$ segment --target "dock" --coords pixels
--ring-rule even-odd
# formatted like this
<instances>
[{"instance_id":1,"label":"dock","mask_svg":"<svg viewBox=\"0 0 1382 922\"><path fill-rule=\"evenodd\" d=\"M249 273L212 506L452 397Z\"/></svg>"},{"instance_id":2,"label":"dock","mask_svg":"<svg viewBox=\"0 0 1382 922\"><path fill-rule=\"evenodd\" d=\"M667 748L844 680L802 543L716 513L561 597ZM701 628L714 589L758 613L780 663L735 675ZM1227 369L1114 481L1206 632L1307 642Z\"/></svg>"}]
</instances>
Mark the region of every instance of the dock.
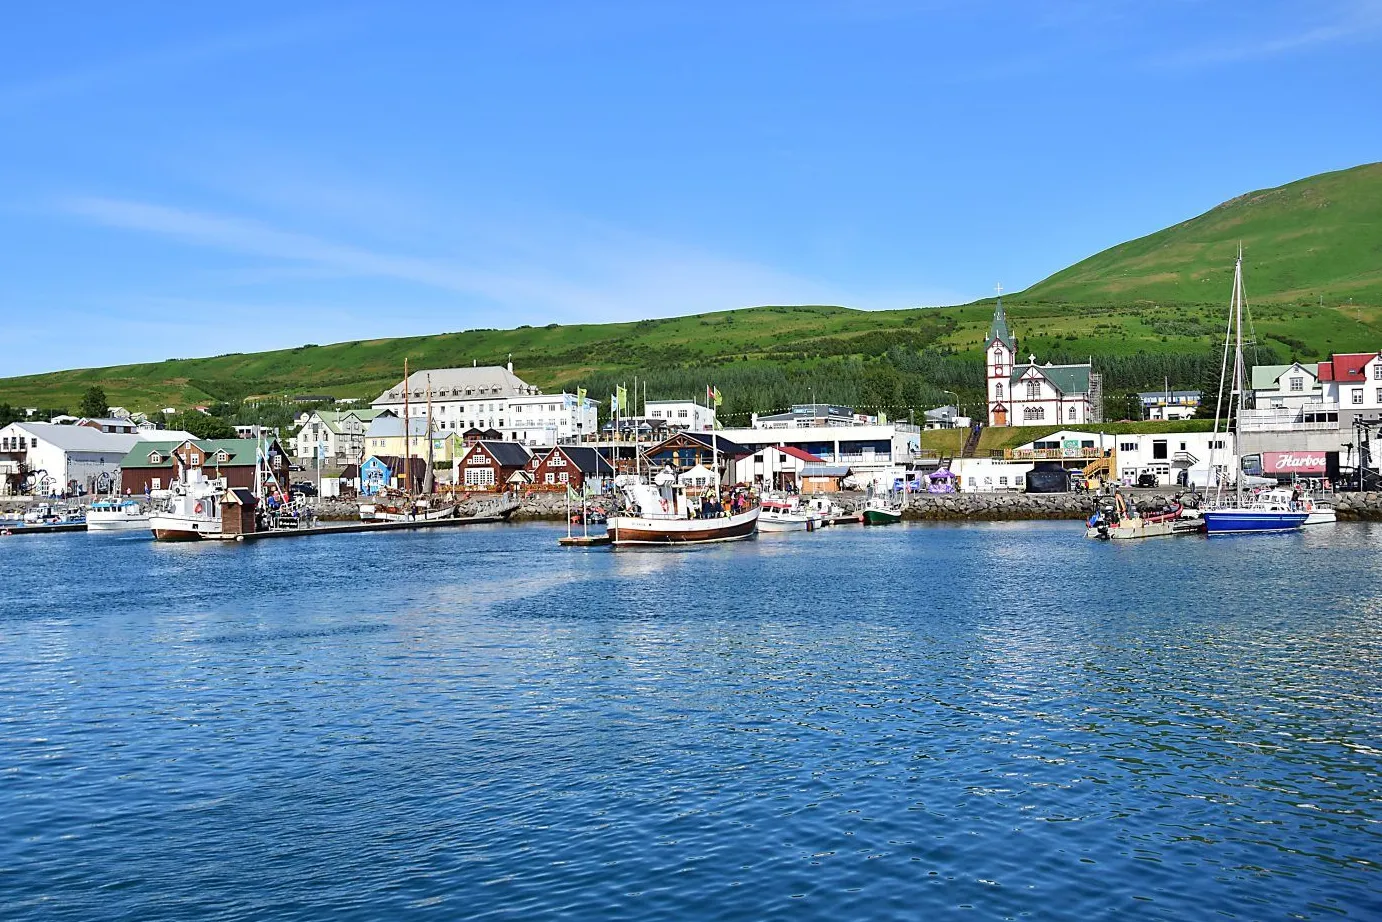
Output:
<instances>
[{"instance_id":1,"label":"dock","mask_svg":"<svg viewBox=\"0 0 1382 922\"><path fill-rule=\"evenodd\" d=\"M469 525L505 523L508 517L504 515L480 516L394 522L348 522L291 529L281 529L237 535L219 535L216 540L247 542L277 538L348 534L454 527Z\"/></svg>"},{"instance_id":2,"label":"dock","mask_svg":"<svg viewBox=\"0 0 1382 922\"><path fill-rule=\"evenodd\" d=\"M560 537L558 541L559 545L566 547L592 547L608 545L612 543L612 536L607 533L598 535L572 535Z\"/></svg>"},{"instance_id":3,"label":"dock","mask_svg":"<svg viewBox=\"0 0 1382 922\"><path fill-rule=\"evenodd\" d=\"M10 525L0 524L0 534L14 536L32 534L44 534L87 531L86 523L73 523L49 525Z\"/></svg>"}]
</instances>

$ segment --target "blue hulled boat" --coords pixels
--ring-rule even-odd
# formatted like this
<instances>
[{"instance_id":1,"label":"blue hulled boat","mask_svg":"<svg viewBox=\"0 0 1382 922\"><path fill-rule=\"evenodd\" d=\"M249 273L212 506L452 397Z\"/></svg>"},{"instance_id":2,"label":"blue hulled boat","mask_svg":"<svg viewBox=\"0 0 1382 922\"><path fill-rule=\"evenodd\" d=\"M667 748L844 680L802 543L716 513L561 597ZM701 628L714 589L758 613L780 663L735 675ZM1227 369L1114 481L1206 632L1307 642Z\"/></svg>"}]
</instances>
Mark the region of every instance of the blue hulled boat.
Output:
<instances>
[{"instance_id":1,"label":"blue hulled boat","mask_svg":"<svg viewBox=\"0 0 1382 922\"><path fill-rule=\"evenodd\" d=\"M1202 515L1207 534L1212 535L1243 533L1262 533L1296 531L1302 527L1309 513L1250 508L1226 508L1204 511Z\"/></svg>"}]
</instances>

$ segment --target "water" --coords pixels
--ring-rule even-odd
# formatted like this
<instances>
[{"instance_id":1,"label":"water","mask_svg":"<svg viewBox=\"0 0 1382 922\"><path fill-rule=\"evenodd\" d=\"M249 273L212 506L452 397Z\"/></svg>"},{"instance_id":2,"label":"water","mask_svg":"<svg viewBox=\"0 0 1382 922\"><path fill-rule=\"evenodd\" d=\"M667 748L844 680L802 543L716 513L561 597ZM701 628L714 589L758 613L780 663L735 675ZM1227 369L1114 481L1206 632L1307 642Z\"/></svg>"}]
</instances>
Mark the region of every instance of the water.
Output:
<instances>
[{"instance_id":1,"label":"water","mask_svg":"<svg viewBox=\"0 0 1382 922\"><path fill-rule=\"evenodd\" d=\"M314 538L252 545L155 545L141 537L62 535L0 539L0 919L597 919L1238 918L1382 917L1382 604L1382 527L1347 525L1305 535L1166 540L1130 546L1084 541L1071 523L837 529L692 550L628 552L558 550L552 527L518 526Z\"/></svg>"}]
</instances>

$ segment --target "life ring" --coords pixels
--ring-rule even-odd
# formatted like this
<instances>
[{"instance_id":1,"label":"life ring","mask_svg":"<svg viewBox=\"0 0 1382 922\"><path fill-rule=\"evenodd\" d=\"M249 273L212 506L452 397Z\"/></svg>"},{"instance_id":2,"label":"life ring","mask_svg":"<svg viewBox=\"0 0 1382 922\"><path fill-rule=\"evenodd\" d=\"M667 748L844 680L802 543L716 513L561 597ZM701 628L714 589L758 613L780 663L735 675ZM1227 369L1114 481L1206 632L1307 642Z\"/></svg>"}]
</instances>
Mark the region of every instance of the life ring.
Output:
<instances>
[{"instance_id":1,"label":"life ring","mask_svg":"<svg viewBox=\"0 0 1382 922\"><path fill-rule=\"evenodd\" d=\"M195 504L194 513L199 514L203 514L203 505L200 501Z\"/></svg>"}]
</instances>

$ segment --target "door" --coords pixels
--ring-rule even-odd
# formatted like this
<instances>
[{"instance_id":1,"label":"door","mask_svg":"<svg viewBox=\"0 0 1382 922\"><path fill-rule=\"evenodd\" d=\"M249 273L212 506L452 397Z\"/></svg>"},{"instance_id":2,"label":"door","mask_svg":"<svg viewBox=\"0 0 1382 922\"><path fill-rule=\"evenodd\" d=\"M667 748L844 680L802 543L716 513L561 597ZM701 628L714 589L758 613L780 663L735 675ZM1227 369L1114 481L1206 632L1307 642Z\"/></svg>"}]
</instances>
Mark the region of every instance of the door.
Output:
<instances>
[{"instance_id":1,"label":"door","mask_svg":"<svg viewBox=\"0 0 1382 922\"><path fill-rule=\"evenodd\" d=\"M997 407L994 412L994 426L1007 426L1007 413L1006 409L1002 407Z\"/></svg>"}]
</instances>

